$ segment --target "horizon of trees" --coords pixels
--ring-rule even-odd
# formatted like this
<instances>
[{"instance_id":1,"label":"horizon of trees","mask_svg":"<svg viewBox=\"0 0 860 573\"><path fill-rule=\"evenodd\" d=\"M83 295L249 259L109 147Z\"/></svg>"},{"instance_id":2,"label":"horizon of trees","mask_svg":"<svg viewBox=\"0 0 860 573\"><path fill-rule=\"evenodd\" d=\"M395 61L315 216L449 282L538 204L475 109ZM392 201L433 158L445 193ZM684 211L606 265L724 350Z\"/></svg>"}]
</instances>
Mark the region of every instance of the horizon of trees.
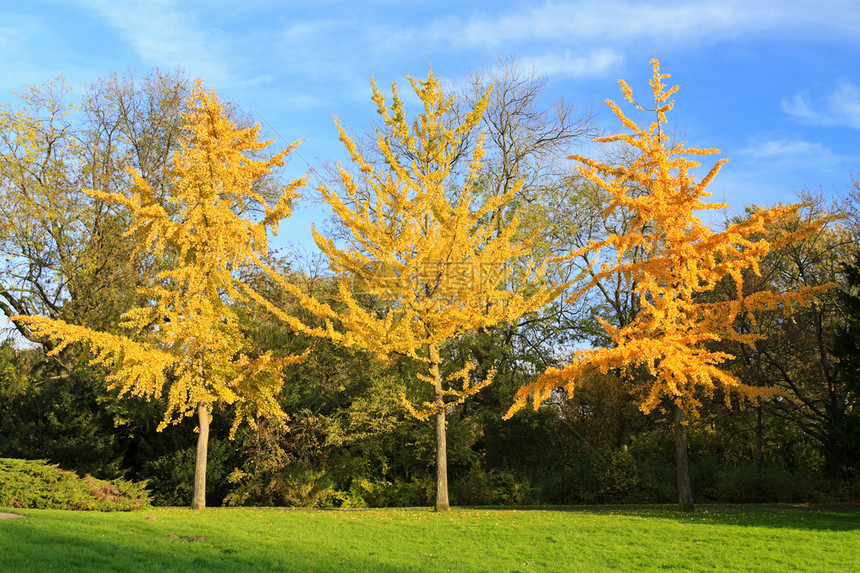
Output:
<instances>
[{"instance_id":1,"label":"horizon of trees","mask_svg":"<svg viewBox=\"0 0 860 573\"><path fill-rule=\"evenodd\" d=\"M357 311L384 321L394 308L390 298L363 286L344 299L344 283L318 263L270 253L264 263L278 272L266 272L245 263L229 267L254 296L232 300L229 307L255 351L283 359L277 404L291 418L287 426L266 419L237 429L235 442L219 420L241 415L230 402L217 406L226 412L213 420L209 467L211 503L340 506L426 504L439 492L438 436L410 415L399 396L439 406L439 384L428 386L416 355L397 351L380 363L371 345L339 345L349 330L301 303L303 299L322 302L340 316ZM735 411L723 389L699 408L699 417L684 424L690 445L691 494L698 500L791 501L858 498L860 425L856 411L860 256L857 249L860 185L856 184L840 206L808 193L801 209L760 234L795 237L761 259L758 273L744 271L741 294L802 291L817 293L811 304L795 307L775 305L734 316L731 329L739 335L709 342L709 351L725 354L729 374L749 387L778 390ZM72 122L66 88L57 83L25 93L22 110L2 113L0 246L5 257L0 304L5 316L43 316L95 331L118 334L123 313L147 301L140 287L174 264L137 248L125 234L131 214L104 199L132 188L129 168L148 186L153 202L170 209L174 185L166 170L189 126L183 119L191 83L180 74L154 72L142 78L111 76L92 84ZM602 324L620 329L641 311L640 293L620 279L576 297L561 297L521 315L460 331L435 350L436 380L462 378L464 391L494 381L456 409L441 410L454 503L561 503L607 501L666 501L675 496L672 440L665 427L678 428L677 410L656 400L651 416L638 410L636 391L618 369L582 373L572 396L548 388L541 408L502 420L519 390L550 368L563 368L576 348L607 348L612 342ZM495 235L532 240L531 258L540 260L579 253L546 269L545 281L563 286L595 262L582 247L642 224L606 210L612 197L562 161L594 133L591 115L560 101L544 102L546 82L508 62L497 72L474 75L439 116L450 125L466 125L443 159L454 184L443 189L453 199L464 181L475 199L497 206L482 220ZM21 350L8 339L0 350L0 456L40 458L101 477L148 479L159 503L188 503L195 449L177 428L155 431L166 408L163 396L115 398L104 383L113 370L84 344L65 345L21 319L15 325L19 336L42 347ZM375 136L357 137L350 143L362 161L357 170L323 165L319 182L337 195L349 181L334 170L355 179L342 208L372 210L369 173L397 173L396 162L421 163L407 140L380 135L389 154L374 151ZM261 197L270 197L284 186L276 174L253 183ZM393 132L403 137L410 124L401 103L391 108ZM513 292L530 267L514 259L505 287ZM705 293L716 303L733 299L732 287L718 284ZM636 155L615 146L609 159L619 165L635 165ZM289 327L268 311L274 306L305 325L304 332ZM333 219L327 230L334 241L347 239L350 227ZM725 226L742 225L756 214L753 207ZM251 124L235 106L228 112L239 126ZM844 218L800 232L836 213ZM478 104L484 113L474 123L465 122ZM290 365L288 359L313 347L305 359ZM471 159L484 146L480 166Z\"/></svg>"}]
</instances>

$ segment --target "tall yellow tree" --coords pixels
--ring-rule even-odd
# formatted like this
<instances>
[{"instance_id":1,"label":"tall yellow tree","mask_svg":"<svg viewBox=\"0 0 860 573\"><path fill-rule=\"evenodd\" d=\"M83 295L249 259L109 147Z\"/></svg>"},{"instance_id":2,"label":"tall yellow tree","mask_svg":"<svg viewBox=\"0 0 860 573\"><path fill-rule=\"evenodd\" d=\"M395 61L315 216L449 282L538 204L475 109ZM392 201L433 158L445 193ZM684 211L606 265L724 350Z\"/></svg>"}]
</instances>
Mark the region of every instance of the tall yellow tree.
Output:
<instances>
[{"instance_id":1,"label":"tall yellow tree","mask_svg":"<svg viewBox=\"0 0 860 573\"><path fill-rule=\"evenodd\" d=\"M492 381L493 372L481 381L473 377L474 364L442 365L441 351L446 343L471 330L508 321L539 308L558 294L540 281L541 270L527 261L529 244L517 240L518 222L516 217L499 232L495 217L516 198L520 185L512 186L507 192L478 203L474 193L483 153L481 145L476 145L465 177L457 179L452 170L463 139L478 122L487 105L488 91L460 123L452 124L450 111L454 99L445 95L437 77L430 73L426 80L408 79L424 110L410 123L394 83L390 107L373 82L373 98L383 126L376 134L383 165L370 164L338 123L341 138L359 172L358 178L341 166L339 170L341 196L334 189L323 186L319 189L348 233L347 243L339 246L313 229L316 242L329 259L331 268L342 275L338 297L342 312L305 296L294 287L285 284L311 310L326 321L327 327L313 331L282 312L281 317L295 327L370 352L385 360L400 356L410 358L423 365L418 377L432 388L432 400L417 404L403 397L410 412L420 420L435 416L436 440L436 511L449 510L447 480L446 413ZM511 269L516 260L518 277L514 283ZM358 302L374 301L375 311Z\"/></svg>"},{"instance_id":2,"label":"tall yellow tree","mask_svg":"<svg viewBox=\"0 0 860 573\"><path fill-rule=\"evenodd\" d=\"M531 396L536 409L555 389L564 388L571 396L578 384L592 373L615 372L626 378L636 392L643 413L665 405L673 410L678 464L679 501L683 509L694 508L687 467L685 416L696 416L702 400L720 388L728 404L733 394L749 400L775 392L771 389L746 385L720 366L734 356L713 349L713 341L731 341L754 345L758 337L735 330L736 318L754 311L801 304L821 289L812 288L782 293L766 291L749 294L744 288L744 273L759 273L759 261L769 252L821 228L829 218L819 218L791 232L766 233L778 222L797 212L801 204L755 210L748 218L714 233L694 212L698 210L724 208L723 204L702 202L710 194L705 190L727 159L719 160L699 182L690 173L701 164L688 157L717 153L715 149L686 148L683 143L670 144L664 128L677 86L666 89L657 59L653 60L652 86L655 119L646 129L635 124L612 100L607 103L630 132L596 139L601 142L619 142L633 150L633 162L611 165L577 155L570 156L583 164L579 171L585 179L605 189L611 199L604 216L623 213L630 222L627 233L612 234L558 259L559 263L591 252L595 261L571 299L575 299L610 277L635 294L638 310L630 322L619 327L601 322L612 344L604 348L590 348L577 351L568 367L548 369L542 376L519 390L507 418L523 407ZM734 294L730 300L719 300L710 294L723 280L732 281ZM641 111L646 109L633 100L631 87L619 80L625 98Z\"/></svg>"},{"instance_id":3,"label":"tall yellow tree","mask_svg":"<svg viewBox=\"0 0 860 573\"><path fill-rule=\"evenodd\" d=\"M177 146L176 139L183 123L180 114L192 85L181 73L163 73L156 70L142 76L111 76L97 79L76 97L62 79L40 86L29 86L11 106L0 105L0 260L4 261L0 282L0 310L7 318L16 315L48 316L99 330L108 330L131 302L139 277L148 273L147 261L131 257L132 241L121 236L127 225L126 217L101 201L83 193L87 187L113 193L128 188L132 182L126 168L133 167L154 187L163 187L163 166ZM52 357L50 368L56 376L67 376L79 363L74 347L69 347L59 356ZM22 324L13 322L19 336L52 349L54 341L37 338Z\"/></svg>"},{"instance_id":4,"label":"tall yellow tree","mask_svg":"<svg viewBox=\"0 0 860 573\"><path fill-rule=\"evenodd\" d=\"M231 434L244 419L253 424L257 415L281 419L285 417L276 399L282 384L281 367L299 357L277 358L270 352L258 353L246 337L231 304L248 298L236 273L243 264L263 265L261 258L267 255L267 231L275 232L282 218L289 216L302 179L279 189L274 198L261 195L266 177L283 162L297 144L267 158L262 154L271 142L259 141L259 126L238 129L215 94L204 90L199 82L190 95L185 115L186 127L168 170L167 204L158 200L159 194L136 172L132 172L134 184L128 195L89 191L89 195L128 209L133 222L126 234L136 237L139 254L162 262L168 270L158 273L140 293L145 303L126 312L121 319L128 336L105 333L43 317L16 316L37 334L60 342L51 352L61 352L67 345L81 343L92 349L94 363L110 367L109 384L123 395L141 396L148 399L166 394L167 410L159 429L196 413L199 421L192 508L205 508L205 478L210 414L214 403L235 404L236 416Z\"/></svg>"}]
</instances>

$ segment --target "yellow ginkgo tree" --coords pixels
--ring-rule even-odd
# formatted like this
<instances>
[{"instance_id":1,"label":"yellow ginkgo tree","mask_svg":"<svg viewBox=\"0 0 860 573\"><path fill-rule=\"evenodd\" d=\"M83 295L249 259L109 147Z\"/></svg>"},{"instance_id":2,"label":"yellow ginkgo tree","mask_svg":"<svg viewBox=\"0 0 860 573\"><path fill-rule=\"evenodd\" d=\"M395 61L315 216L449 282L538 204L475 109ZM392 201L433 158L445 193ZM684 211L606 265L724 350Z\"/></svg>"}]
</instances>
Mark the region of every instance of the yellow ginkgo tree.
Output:
<instances>
[{"instance_id":1,"label":"yellow ginkgo tree","mask_svg":"<svg viewBox=\"0 0 860 573\"><path fill-rule=\"evenodd\" d=\"M650 83L653 91L655 119L646 129L635 124L613 101L606 101L629 132L600 138L595 141L624 143L634 152L630 163L609 164L576 155L570 157L582 163L580 175L606 191L610 199L604 217L622 213L630 222L626 233L610 234L560 258L559 262L590 253L593 264L570 299L574 300L609 278L633 293L638 309L631 321L618 328L602 320L610 346L578 350L567 367L548 369L542 376L519 390L507 417L520 410L531 396L535 409L559 387L572 396L576 386L593 374L613 372L627 379L638 396L641 411L648 413L658 406L673 410L677 448L679 497L681 508L692 509L693 503L686 460L685 416L697 416L702 400L719 388L728 404L733 394L748 400L774 393L771 389L746 385L722 366L734 357L713 347L721 340L753 345L759 337L736 330L736 318L757 310L781 308L803 303L821 289L809 288L793 292L750 292L744 286L745 273L759 273L759 262L768 253L821 228L830 219L821 217L792 232L773 231L775 224L797 212L801 205L788 205L756 210L743 220L730 225L720 232L713 232L694 212L698 210L724 208L723 204L702 202L710 194L705 190L727 159L719 160L700 181L690 172L700 165L689 157L717 153L715 149L686 148L683 143L670 144L664 128L677 86L666 89L656 58ZM729 281L733 295L722 300L713 294L721 281ZM647 111L633 100L631 87L620 81L626 99L641 111Z\"/></svg>"},{"instance_id":2,"label":"yellow ginkgo tree","mask_svg":"<svg viewBox=\"0 0 860 573\"><path fill-rule=\"evenodd\" d=\"M136 237L139 256L151 257L165 268L139 291L143 303L121 316L127 336L104 333L42 317L14 317L38 334L61 342L51 352L61 352L65 346L79 343L92 348L93 362L110 368L108 382L121 396L166 397L166 412L158 430L197 413L199 424L192 507L199 510L205 507L205 477L210 414L214 403L234 404L236 416L231 435L244 419L253 424L257 416L285 418L276 398L282 386L282 367L298 357L278 358L255 350L240 325L233 305L248 298L237 273L241 265L260 265L267 254L267 231L275 232L281 220L291 214L292 203L303 180L296 180L272 194L265 178L283 163L296 144L267 158L262 154L271 142L259 140L259 125L239 129L215 94L204 90L199 82L187 100L186 127L168 170L165 203L138 173L133 173L134 186L126 195L89 191L90 195L128 209L133 222L126 234Z\"/></svg>"},{"instance_id":3,"label":"yellow ginkgo tree","mask_svg":"<svg viewBox=\"0 0 860 573\"><path fill-rule=\"evenodd\" d=\"M513 186L508 192L479 202L476 198L483 152L480 143L474 148L466 174L459 178L452 171L465 136L477 125L487 105L488 92L459 124L451 120L452 98L445 95L437 77L430 73L426 80L408 79L424 111L410 123L395 83L390 107L374 82L372 95L383 124L377 133L380 164L370 163L338 123L340 137L358 170L357 177L341 166L338 189L323 186L319 189L348 234L342 245L314 231L315 241L328 258L332 269L341 275L337 309L305 296L292 285L283 285L301 299L303 305L326 322L326 328L310 329L282 312L281 317L295 327L374 354L384 360L407 356L422 365L418 377L430 386L433 399L419 403L404 396L405 407L420 420L435 416L436 440L436 511L448 511L446 413L492 381L493 370L483 379L474 379L474 364L443 365L441 353L446 343L470 331L512 320L542 306L558 294L541 281L541 270L528 261L530 246L519 239L517 217L501 226L497 218L514 200L520 185ZM516 282L510 269L517 263Z\"/></svg>"}]
</instances>

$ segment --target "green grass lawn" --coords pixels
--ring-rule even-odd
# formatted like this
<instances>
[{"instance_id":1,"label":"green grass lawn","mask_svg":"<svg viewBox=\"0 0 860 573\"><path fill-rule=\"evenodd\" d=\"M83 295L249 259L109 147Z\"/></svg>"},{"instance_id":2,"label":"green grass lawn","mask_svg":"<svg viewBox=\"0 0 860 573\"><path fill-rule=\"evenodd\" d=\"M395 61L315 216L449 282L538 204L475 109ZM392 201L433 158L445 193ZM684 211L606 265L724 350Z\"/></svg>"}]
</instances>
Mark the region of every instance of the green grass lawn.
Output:
<instances>
[{"instance_id":1,"label":"green grass lawn","mask_svg":"<svg viewBox=\"0 0 860 573\"><path fill-rule=\"evenodd\" d=\"M250 509L208 509L198 514L186 509L162 508L125 513L76 512L56 510L11 510L29 518L0 520L0 571L84 570L129 571L588 571L613 570L860 571L860 513L859 509L775 508L700 508L692 515L668 509L620 508L541 510L456 509L445 515L424 509L330 510Z\"/></svg>"}]
</instances>

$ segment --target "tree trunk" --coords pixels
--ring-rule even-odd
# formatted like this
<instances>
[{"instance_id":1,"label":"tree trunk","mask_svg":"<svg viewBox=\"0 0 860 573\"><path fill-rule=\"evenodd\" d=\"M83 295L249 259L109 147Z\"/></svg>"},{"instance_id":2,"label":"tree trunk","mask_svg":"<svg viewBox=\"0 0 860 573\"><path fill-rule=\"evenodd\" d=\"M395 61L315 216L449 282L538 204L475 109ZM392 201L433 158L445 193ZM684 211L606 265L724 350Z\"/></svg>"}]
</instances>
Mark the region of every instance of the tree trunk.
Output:
<instances>
[{"instance_id":1,"label":"tree trunk","mask_svg":"<svg viewBox=\"0 0 860 573\"><path fill-rule=\"evenodd\" d=\"M675 404L674 406L673 416L675 435L677 471L677 482L679 498L679 506L682 511L694 511L694 505L690 477L689 478L688 452L683 410Z\"/></svg>"},{"instance_id":2,"label":"tree trunk","mask_svg":"<svg viewBox=\"0 0 860 573\"><path fill-rule=\"evenodd\" d=\"M438 512L444 512L450 509L449 502L447 476L446 425L444 408L436 414L436 438L437 442L436 463L437 467L436 492L436 501L435 510ZM442 400L437 400L438 405Z\"/></svg>"},{"instance_id":3,"label":"tree trunk","mask_svg":"<svg viewBox=\"0 0 860 573\"><path fill-rule=\"evenodd\" d=\"M435 511L440 512L445 512L450 510L448 493L447 464L446 423L444 398L438 360L438 350L434 347L430 348L431 370L434 380L436 415L436 498Z\"/></svg>"},{"instance_id":4,"label":"tree trunk","mask_svg":"<svg viewBox=\"0 0 860 573\"><path fill-rule=\"evenodd\" d=\"M755 461L757 470L761 472L763 465L763 434L762 411L762 406L756 406L756 457Z\"/></svg>"},{"instance_id":5,"label":"tree trunk","mask_svg":"<svg viewBox=\"0 0 860 573\"><path fill-rule=\"evenodd\" d=\"M198 403L198 412L199 430L196 453L192 505L192 510L200 510L205 509L206 505L205 499L206 485L206 472L208 452L209 422L209 412L207 403L202 401Z\"/></svg>"},{"instance_id":6,"label":"tree trunk","mask_svg":"<svg viewBox=\"0 0 860 573\"><path fill-rule=\"evenodd\" d=\"M825 473L832 481L837 482L842 475L842 468L846 460L846 449L843 441L836 437L834 429L827 433L824 443L825 449Z\"/></svg>"},{"instance_id":7,"label":"tree trunk","mask_svg":"<svg viewBox=\"0 0 860 573\"><path fill-rule=\"evenodd\" d=\"M632 437L632 426L629 419L625 415L625 417L622 423L622 429L619 444L622 450L626 453L629 449L629 445Z\"/></svg>"}]
</instances>

